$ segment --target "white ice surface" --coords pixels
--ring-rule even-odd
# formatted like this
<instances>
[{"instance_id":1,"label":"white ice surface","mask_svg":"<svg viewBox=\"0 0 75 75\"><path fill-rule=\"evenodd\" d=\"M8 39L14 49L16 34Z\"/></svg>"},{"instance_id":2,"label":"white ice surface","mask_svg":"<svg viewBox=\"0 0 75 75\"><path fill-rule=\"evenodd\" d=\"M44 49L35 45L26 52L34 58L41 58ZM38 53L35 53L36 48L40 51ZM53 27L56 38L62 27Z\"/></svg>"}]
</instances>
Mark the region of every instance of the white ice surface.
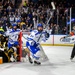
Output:
<instances>
[{"instance_id":1,"label":"white ice surface","mask_svg":"<svg viewBox=\"0 0 75 75\"><path fill-rule=\"evenodd\" d=\"M44 49L44 50L49 59L49 62L44 62L46 63L41 64L41 66L35 66L27 62L25 64L25 62L11 63L6 63L1 65L0 63L0 75L75 75L75 60L74 58L72 63L70 60L70 57L72 49L72 47L64 47L58 46L60 47L56 46L47 46L42 48Z\"/></svg>"}]
</instances>

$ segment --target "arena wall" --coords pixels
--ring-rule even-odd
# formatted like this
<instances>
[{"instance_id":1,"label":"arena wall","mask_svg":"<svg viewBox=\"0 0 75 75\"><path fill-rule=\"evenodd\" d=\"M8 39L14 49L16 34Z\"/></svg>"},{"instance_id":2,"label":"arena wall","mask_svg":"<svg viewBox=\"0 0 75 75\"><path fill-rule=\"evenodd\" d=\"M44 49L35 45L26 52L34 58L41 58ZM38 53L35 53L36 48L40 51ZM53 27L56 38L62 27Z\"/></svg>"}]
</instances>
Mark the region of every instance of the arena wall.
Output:
<instances>
[{"instance_id":1,"label":"arena wall","mask_svg":"<svg viewBox=\"0 0 75 75\"><path fill-rule=\"evenodd\" d=\"M49 39L45 42L43 42L42 40L41 45L46 46L73 46L73 43L70 43L62 42L61 43L60 38L66 35L50 35ZM25 45L26 39L25 38L29 35L25 34L24 34L22 38L22 43L24 47Z\"/></svg>"}]
</instances>

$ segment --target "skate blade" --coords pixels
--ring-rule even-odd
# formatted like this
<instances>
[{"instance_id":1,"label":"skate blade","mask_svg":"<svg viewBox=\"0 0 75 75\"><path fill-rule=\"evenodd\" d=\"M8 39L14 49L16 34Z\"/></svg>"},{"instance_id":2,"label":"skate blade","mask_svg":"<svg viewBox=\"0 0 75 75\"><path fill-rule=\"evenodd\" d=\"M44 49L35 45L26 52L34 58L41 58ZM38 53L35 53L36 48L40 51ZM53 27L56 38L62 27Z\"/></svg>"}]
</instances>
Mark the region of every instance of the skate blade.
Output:
<instances>
[{"instance_id":1,"label":"skate blade","mask_svg":"<svg viewBox=\"0 0 75 75\"><path fill-rule=\"evenodd\" d=\"M41 64L35 64L34 62L33 66L41 66Z\"/></svg>"}]
</instances>

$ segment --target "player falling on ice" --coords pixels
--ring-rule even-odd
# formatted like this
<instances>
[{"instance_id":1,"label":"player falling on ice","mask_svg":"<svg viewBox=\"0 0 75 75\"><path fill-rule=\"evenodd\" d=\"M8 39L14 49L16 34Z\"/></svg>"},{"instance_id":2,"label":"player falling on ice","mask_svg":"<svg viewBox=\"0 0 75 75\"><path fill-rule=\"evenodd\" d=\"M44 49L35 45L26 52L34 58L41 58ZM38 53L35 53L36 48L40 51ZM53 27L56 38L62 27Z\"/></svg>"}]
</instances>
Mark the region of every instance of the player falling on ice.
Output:
<instances>
[{"instance_id":1,"label":"player falling on ice","mask_svg":"<svg viewBox=\"0 0 75 75\"><path fill-rule=\"evenodd\" d=\"M29 49L33 60L32 63L40 65L41 63L42 58L44 61L44 59L48 59L43 50L40 44L41 41L45 41L44 42L49 38L49 33L47 31L43 30L43 25L39 23L37 27L37 30L33 30L29 36L27 38L26 47Z\"/></svg>"},{"instance_id":2,"label":"player falling on ice","mask_svg":"<svg viewBox=\"0 0 75 75\"><path fill-rule=\"evenodd\" d=\"M74 25L72 32L70 32L70 34L61 38L60 39L60 40L64 39L68 37L74 36L75 34L75 27ZM75 56L75 42L74 44L71 55L70 59L72 60Z\"/></svg>"}]
</instances>

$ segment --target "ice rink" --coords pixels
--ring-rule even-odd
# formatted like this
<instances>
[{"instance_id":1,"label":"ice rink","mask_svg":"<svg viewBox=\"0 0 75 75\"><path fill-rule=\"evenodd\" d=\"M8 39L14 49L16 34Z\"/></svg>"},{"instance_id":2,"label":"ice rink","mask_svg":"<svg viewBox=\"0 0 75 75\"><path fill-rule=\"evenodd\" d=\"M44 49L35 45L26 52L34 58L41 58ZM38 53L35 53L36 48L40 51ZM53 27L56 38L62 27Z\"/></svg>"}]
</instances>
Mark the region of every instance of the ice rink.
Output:
<instances>
[{"instance_id":1,"label":"ice rink","mask_svg":"<svg viewBox=\"0 0 75 75\"><path fill-rule=\"evenodd\" d=\"M8 63L0 65L0 75L75 75L75 59L72 61L70 61L70 57L72 49L72 47L68 47L56 46L44 46L43 48L45 52L49 59L49 62L46 62L42 64L39 66L35 66L27 62L23 62L13 63Z\"/></svg>"}]
</instances>

